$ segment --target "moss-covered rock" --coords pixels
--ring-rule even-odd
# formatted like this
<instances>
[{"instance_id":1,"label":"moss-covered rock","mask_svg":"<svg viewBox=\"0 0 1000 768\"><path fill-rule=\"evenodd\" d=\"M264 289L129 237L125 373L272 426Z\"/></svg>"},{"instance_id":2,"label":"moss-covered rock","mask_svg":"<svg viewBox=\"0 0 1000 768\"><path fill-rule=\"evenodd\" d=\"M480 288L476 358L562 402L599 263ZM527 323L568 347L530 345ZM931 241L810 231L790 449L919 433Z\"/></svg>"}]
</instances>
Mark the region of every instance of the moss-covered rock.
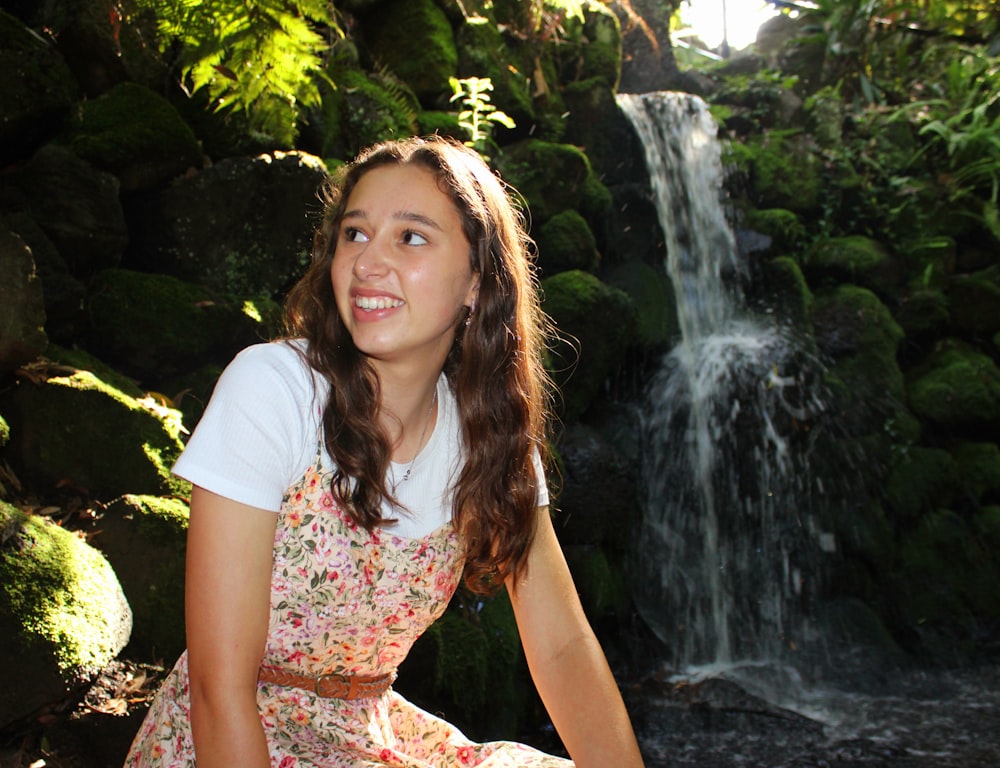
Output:
<instances>
[{"instance_id":1,"label":"moss-covered rock","mask_svg":"<svg viewBox=\"0 0 1000 768\"><path fill-rule=\"evenodd\" d=\"M655 350L664 348L679 336L679 325L677 320L675 299L670 281L663 270L658 270L645 262L635 260L621 264L608 273L605 280L609 285L628 294L635 309L636 324L633 344L640 349Z\"/></svg>"},{"instance_id":2,"label":"moss-covered rock","mask_svg":"<svg viewBox=\"0 0 1000 768\"><path fill-rule=\"evenodd\" d=\"M888 309L872 291L858 286L845 284L829 290L816 293L812 317L818 346L834 363L834 372L844 383L852 400L887 405L902 401L904 392L902 374L896 356L903 333Z\"/></svg>"},{"instance_id":3,"label":"moss-covered rock","mask_svg":"<svg viewBox=\"0 0 1000 768\"><path fill-rule=\"evenodd\" d=\"M113 567L133 612L133 626L129 649L130 657L151 662L162 660L169 666L185 648L184 594L186 539L189 516L188 504L176 498L127 494L116 499L103 512L92 541L101 551Z\"/></svg>"},{"instance_id":4,"label":"moss-covered rock","mask_svg":"<svg viewBox=\"0 0 1000 768\"><path fill-rule=\"evenodd\" d=\"M962 344L948 343L939 346L926 362L909 373L907 385L910 407L917 416L939 427L958 432L967 429L977 429L991 425L1000 425L1000 369L991 358Z\"/></svg>"},{"instance_id":5,"label":"moss-covered rock","mask_svg":"<svg viewBox=\"0 0 1000 768\"><path fill-rule=\"evenodd\" d=\"M972 274L953 276L948 287L948 293L952 310L951 315L952 325L957 332L985 336L991 336L1000 331L1000 265L996 265Z\"/></svg>"},{"instance_id":6,"label":"moss-covered rock","mask_svg":"<svg viewBox=\"0 0 1000 768\"><path fill-rule=\"evenodd\" d=\"M792 251L798 248L805 238L806 230L799 215L790 210L777 208L753 209L747 212L745 218L745 225L753 230L769 237L772 242L771 247L773 252L780 253Z\"/></svg>"},{"instance_id":7,"label":"moss-covered rock","mask_svg":"<svg viewBox=\"0 0 1000 768\"><path fill-rule=\"evenodd\" d=\"M813 286L832 285L846 282L862 286L884 297L890 295L899 280L898 270L893 259L882 244L870 238L858 234L819 241L808 250L803 259L803 270Z\"/></svg>"},{"instance_id":8,"label":"moss-covered rock","mask_svg":"<svg viewBox=\"0 0 1000 768\"><path fill-rule=\"evenodd\" d=\"M87 304L92 327L83 343L103 359L143 381L158 383L169 377L193 370L211 362L228 362L236 352L252 343L271 338L276 334L280 316L278 305L267 297L243 300L230 296L220 296L201 286L190 284L171 276L117 269L103 271L94 278Z\"/></svg>"},{"instance_id":9,"label":"moss-covered rock","mask_svg":"<svg viewBox=\"0 0 1000 768\"><path fill-rule=\"evenodd\" d=\"M636 320L634 307L627 294L604 283L592 274L572 269L545 279L542 283L544 311L556 322L559 339L550 354L548 365L562 393L562 417L568 421L582 415L608 378L616 372L635 337Z\"/></svg>"},{"instance_id":10,"label":"moss-covered rock","mask_svg":"<svg viewBox=\"0 0 1000 768\"><path fill-rule=\"evenodd\" d=\"M44 517L28 514L0 501L0 629L0 650L8 663L0 693L0 723L8 723L33 712L44 704L64 701L66 692L89 680L124 648L131 630L131 612L114 572L106 560L79 536Z\"/></svg>"},{"instance_id":11,"label":"moss-covered rock","mask_svg":"<svg viewBox=\"0 0 1000 768\"><path fill-rule=\"evenodd\" d=\"M219 293L241 296L280 296L301 276L310 260L312 238L322 207L317 196L329 173L320 158L301 152L275 152L254 157L232 157L174 182L133 211L130 249L131 259L128 266L144 271L163 273L206 286Z\"/></svg>"},{"instance_id":12,"label":"moss-covered rock","mask_svg":"<svg viewBox=\"0 0 1000 768\"><path fill-rule=\"evenodd\" d=\"M144 493L158 495L185 494L190 485L171 476L169 469L182 450L180 414L150 399L139 400L120 391L86 370L73 370L57 367L49 371L39 368L0 399L0 407L10 422L12 437L6 452L21 479L39 489L52 488L58 484L69 484L86 490L99 498L110 499L125 493Z\"/></svg>"},{"instance_id":13,"label":"moss-covered rock","mask_svg":"<svg viewBox=\"0 0 1000 768\"><path fill-rule=\"evenodd\" d=\"M927 649L934 653L943 652L953 662L955 652L971 651L978 621L992 621L1000 615L1000 593L995 589L999 575L996 565L962 517L950 510L940 510L926 516L919 526L901 541L899 568L896 577L900 592L898 605L905 622L920 633Z\"/></svg>"},{"instance_id":14,"label":"moss-covered rock","mask_svg":"<svg viewBox=\"0 0 1000 768\"><path fill-rule=\"evenodd\" d=\"M538 263L544 275L553 275L559 272L573 269L594 272L600 263L600 255L597 249L596 240L586 221L578 211L570 209L557 214L539 226L533 234L538 248Z\"/></svg>"},{"instance_id":15,"label":"moss-covered rock","mask_svg":"<svg viewBox=\"0 0 1000 768\"><path fill-rule=\"evenodd\" d=\"M194 133L165 98L138 84L126 82L118 85L99 97L84 102L69 130L68 143L74 153L101 169L114 173L119 179L124 190L140 190L164 183L193 167L201 166L201 152Z\"/></svg>"},{"instance_id":16,"label":"moss-covered rock","mask_svg":"<svg viewBox=\"0 0 1000 768\"><path fill-rule=\"evenodd\" d=\"M410 86L422 103L429 107L437 106L441 98L450 95L449 78L455 75L458 62L458 55L450 22L442 9L432 0L386 0L370 13L362 16L359 31L361 39L371 61L386 67Z\"/></svg>"},{"instance_id":17,"label":"moss-covered rock","mask_svg":"<svg viewBox=\"0 0 1000 768\"><path fill-rule=\"evenodd\" d=\"M797 261L789 256L779 256L766 262L762 268L763 286L769 306L774 308L779 315L798 327L808 327L812 313L814 296Z\"/></svg>"},{"instance_id":18,"label":"moss-covered rock","mask_svg":"<svg viewBox=\"0 0 1000 768\"><path fill-rule=\"evenodd\" d=\"M506 147L496 159L497 166L505 180L516 188L526 201L534 224L540 224L560 212L570 209L579 209L591 170L587 156L578 148L570 145L560 144L533 139L529 139Z\"/></svg>"},{"instance_id":19,"label":"moss-covered rock","mask_svg":"<svg viewBox=\"0 0 1000 768\"><path fill-rule=\"evenodd\" d=\"M949 449L954 458L963 494L977 505L986 495L1000 498L1000 447L994 442L959 441Z\"/></svg>"},{"instance_id":20,"label":"moss-covered rock","mask_svg":"<svg viewBox=\"0 0 1000 768\"><path fill-rule=\"evenodd\" d=\"M950 318L950 303L946 294L940 290L930 288L914 290L899 299L893 315L905 333L907 338L914 341L937 338L944 334L948 326Z\"/></svg>"},{"instance_id":21,"label":"moss-covered rock","mask_svg":"<svg viewBox=\"0 0 1000 768\"><path fill-rule=\"evenodd\" d=\"M938 508L950 506L958 491L958 469L955 459L946 450L912 445L895 459L886 483L885 493L897 521L915 521L922 514Z\"/></svg>"}]
</instances>

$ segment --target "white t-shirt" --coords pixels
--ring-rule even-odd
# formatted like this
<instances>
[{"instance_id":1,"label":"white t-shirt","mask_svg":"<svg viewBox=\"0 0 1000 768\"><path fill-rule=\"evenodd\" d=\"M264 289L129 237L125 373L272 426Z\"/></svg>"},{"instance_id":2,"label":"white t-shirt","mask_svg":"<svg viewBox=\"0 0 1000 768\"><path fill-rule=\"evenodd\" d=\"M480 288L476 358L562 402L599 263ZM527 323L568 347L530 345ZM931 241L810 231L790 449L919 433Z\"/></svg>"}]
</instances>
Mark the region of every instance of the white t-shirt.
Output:
<instances>
[{"instance_id":1,"label":"white t-shirt","mask_svg":"<svg viewBox=\"0 0 1000 768\"><path fill-rule=\"evenodd\" d=\"M329 383L312 369L298 352L304 341L257 344L240 352L223 372L199 424L173 469L174 473L207 490L244 504L277 512L286 490L300 479L319 453L324 467L331 470L335 465L322 444L322 413L329 391ZM437 384L438 416L427 443L411 464L391 463L388 474L389 487L397 480L396 495L406 510L396 509L383 500L383 516L399 522L385 527L397 535L414 538L428 535L452 518L452 488L464 460L457 403L443 374ZM539 483L539 506L548 505L549 498L545 482ZM535 454L536 476L544 478L540 458ZM409 467L411 477L399 483Z\"/></svg>"}]
</instances>

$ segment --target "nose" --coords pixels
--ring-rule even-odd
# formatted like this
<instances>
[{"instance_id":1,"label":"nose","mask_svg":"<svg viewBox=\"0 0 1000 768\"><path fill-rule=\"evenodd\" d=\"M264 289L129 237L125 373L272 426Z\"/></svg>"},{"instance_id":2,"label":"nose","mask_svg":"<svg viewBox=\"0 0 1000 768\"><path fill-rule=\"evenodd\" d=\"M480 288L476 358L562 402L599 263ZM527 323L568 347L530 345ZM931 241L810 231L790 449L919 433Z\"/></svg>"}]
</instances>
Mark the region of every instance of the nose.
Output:
<instances>
[{"instance_id":1,"label":"nose","mask_svg":"<svg viewBox=\"0 0 1000 768\"><path fill-rule=\"evenodd\" d=\"M357 278L362 279L380 276L386 272L388 263L383 249L374 238L367 242L356 256L352 270Z\"/></svg>"}]
</instances>

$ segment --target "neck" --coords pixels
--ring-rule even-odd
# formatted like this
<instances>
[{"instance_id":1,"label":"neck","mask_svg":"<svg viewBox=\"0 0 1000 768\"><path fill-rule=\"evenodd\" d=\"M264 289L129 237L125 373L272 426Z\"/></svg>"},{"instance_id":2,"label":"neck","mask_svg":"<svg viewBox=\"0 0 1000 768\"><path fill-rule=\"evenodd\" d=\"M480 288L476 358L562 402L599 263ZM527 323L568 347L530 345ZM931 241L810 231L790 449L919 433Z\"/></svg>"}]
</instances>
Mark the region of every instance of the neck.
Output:
<instances>
[{"instance_id":1,"label":"neck","mask_svg":"<svg viewBox=\"0 0 1000 768\"><path fill-rule=\"evenodd\" d=\"M394 392L383 385L383 395L379 421L389 438L392 446L392 460L398 463L410 462L420 451L432 432L438 414L437 391L437 378L421 387L412 383L407 388Z\"/></svg>"}]
</instances>

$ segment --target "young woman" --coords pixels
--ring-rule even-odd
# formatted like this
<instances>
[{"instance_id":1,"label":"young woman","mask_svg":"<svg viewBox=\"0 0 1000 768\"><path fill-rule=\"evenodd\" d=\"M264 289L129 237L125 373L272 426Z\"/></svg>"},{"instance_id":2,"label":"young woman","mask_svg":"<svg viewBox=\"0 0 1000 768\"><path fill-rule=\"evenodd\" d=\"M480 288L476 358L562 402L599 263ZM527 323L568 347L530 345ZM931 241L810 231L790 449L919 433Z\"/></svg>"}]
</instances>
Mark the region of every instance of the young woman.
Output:
<instances>
[{"instance_id":1,"label":"young woman","mask_svg":"<svg viewBox=\"0 0 1000 768\"><path fill-rule=\"evenodd\" d=\"M193 483L188 549L186 618L189 646L160 690L127 758L127 765L260 768L386 766L411 768L465 766L571 766L570 762L512 742L472 743L451 725L424 712L390 689L396 669L417 637L442 613L462 576L477 591L508 587L532 678L576 766L641 767L641 758L615 682L579 602L549 518L543 470L548 396L541 358L544 326L523 225L504 188L476 153L454 142L435 138L385 143L363 153L331 190L327 216L317 235L312 266L287 299L288 339L247 348L230 364L175 471Z\"/></svg>"}]
</instances>

